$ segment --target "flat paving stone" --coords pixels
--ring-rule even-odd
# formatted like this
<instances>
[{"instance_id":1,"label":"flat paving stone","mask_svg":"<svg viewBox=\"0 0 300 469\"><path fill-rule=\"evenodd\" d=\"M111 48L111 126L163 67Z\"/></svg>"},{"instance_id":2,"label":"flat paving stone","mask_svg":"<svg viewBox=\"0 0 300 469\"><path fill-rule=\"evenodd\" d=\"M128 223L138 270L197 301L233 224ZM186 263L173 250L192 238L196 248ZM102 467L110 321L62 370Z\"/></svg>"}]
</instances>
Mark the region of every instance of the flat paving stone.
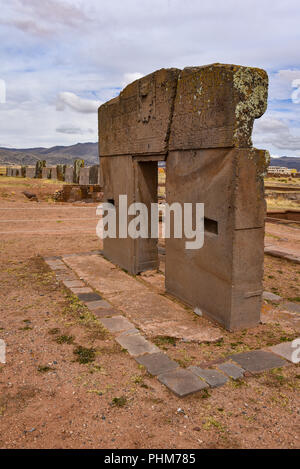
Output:
<instances>
[{"instance_id":1,"label":"flat paving stone","mask_svg":"<svg viewBox=\"0 0 300 469\"><path fill-rule=\"evenodd\" d=\"M281 309L283 309L289 312L296 313L300 313L300 303L288 302L289 301L282 303Z\"/></svg>"},{"instance_id":2,"label":"flat paving stone","mask_svg":"<svg viewBox=\"0 0 300 469\"><path fill-rule=\"evenodd\" d=\"M126 334L126 332L116 337L116 341L124 348L126 349L130 355L135 357L141 355L154 353L158 353L159 349L153 344L147 341L144 337L137 333L133 334Z\"/></svg>"},{"instance_id":3,"label":"flat paving stone","mask_svg":"<svg viewBox=\"0 0 300 469\"><path fill-rule=\"evenodd\" d=\"M203 369L196 366L190 366L188 369L200 378L204 379L208 385L212 387L212 388L221 386L225 384L228 380L229 379L220 372L216 370L208 369Z\"/></svg>"},{"instance_id":4,"label":"flat paving stone","mask_svg":"<svg viewBox=\"0 0 300 469\"><path fill-rule=\"evenodd\" d=\"M299 345L295 347L292 347L292 343L295 341L290 341L292 342L284 342L274 346L268 348L268 350L269 350L277 355L278 355L293 363L297 362L293 361L292 356L294 353L294 361L295 359L296 353L295 353L297 348L299 348ZM298 339L299 341L300 343L300 339Z\"/></svg>"},{"instance_id":5,"label":"flat paving stone","mask_svg":"<svg viewBox=\"0 0 300 469\"><path fill-rule=\"evenodd\" d=\"M70 288L71 292L77 295L81 293L89 293L94 291L89 287L78 287L74 288Z\"/></svg>"},{"instance_id":6,"label":"flat paving stone","mask_svg":"<svg viewBox=\"0 0 300 469\"><path fill-rule=\"evenodd\" d=\"M284 366L288 363L279 357L270 352L262 350L254 350L252 351L246 352L229 356L229 358L239 365L245 370L251 372L261 372L266 371L270 369Z\"/></svg>"},{"instance_id":7,"label":"flat paving stone","mask_svg":"<svg viewBox=\"0 0 300 469\"><path fill-rule=\"evenodd\" d=\"M94 292L90 293L87 293L79 294L78 297L81 301L88 302L92 302L97 301L102 299L102 297L98 294Z\"/></svg>"},{"instance_id":8,"label":"flat paving stone","mask_svg":"<svg viewBox=\"0 0 300 469\"><path fill-rule=\"evenodd\" d=\"M266 300L278 303L284 299L278 295L275 294L271 292L264 291L263 294L263 299Z\"/></svg>"},{"instance_id":9,"label":"flat paving stone","mask_svg":"<svg viewBox=\"0 0 300 469\"><path fill-rule=\"evenodd\" d=\"M227 362L217 365L218 370L219 369L226 374L231 378L234 380L240 379L244 376L245 370L239 366L233 363L229 362Z\"/></svg>"},{"instance_id":10,"label":"flat paving stone","mask_svg":"<svg viewBox=\"0 0 300 469\"><path fill-rule=\"evenodd\" d=\"M172 370L158 376L158 380L179 397L183 397L196 392L200 391L209 387L207 383L197 377L197 376L187 369L178 368L173 370Z\"/></svg>"},{"instance_id":11,"label":"flat paving stone","mask_svg":"<svg viewBox=\"0 0 300 469\"><path fill-rule=\"evenodd\" d=\"M111 306L107 301L103 300L101 300L97 301L85 302L85 304L88 308L89 310L93 311L99 308L111 308Z\"/></svg>"},{"instance_id":12,"label":"flat paving stone","mask_svg":"<svg viewBox=\"0 0 300 469\"><path fill-rule=\"evenodd\" d=\"M164 353L156 353L152 354L148 354L140 357L134 358L138 363L146 367L147 371L152 375L160 375L179 367L178 363L177 363L172 360Z\"/></svg>"},{"instance_id":13,"label":"flat paving stone","mask_svg":"<svg viewBox=\"0 0 300 469\"><path fill-rule=\"evenodd\" d=\"M69 280L64 280L63 283L67 288L78 287L84 287L86 286L85 283L79 280L75 280L67 281Z\"/></svg>"},{"instance_id":14,"label":"flat paving stone","mask_svg":"<svg viewBox=\"0 0 300 469\"><path fill-rule=\"evenodd\" d=\"M120 312L113 309L114 308L109 307L107 308L97 308L93 310L93 314L99 318L111 317L120 315Z\"/></svg>"},{"instance_id":15,"label":"flat paving stone","mask_svg":"<svg viewBox=\"0 0 300 469\"><path fill-rule=\"evenodd\" d=\"M134 329L134 325L123 316L119 315L120 316L115 316L111 318L105 318L101 319L101 322L105 328L109 330L111 332L117 332L124 331L132 329Z\"/></svg>"}]
</instances>

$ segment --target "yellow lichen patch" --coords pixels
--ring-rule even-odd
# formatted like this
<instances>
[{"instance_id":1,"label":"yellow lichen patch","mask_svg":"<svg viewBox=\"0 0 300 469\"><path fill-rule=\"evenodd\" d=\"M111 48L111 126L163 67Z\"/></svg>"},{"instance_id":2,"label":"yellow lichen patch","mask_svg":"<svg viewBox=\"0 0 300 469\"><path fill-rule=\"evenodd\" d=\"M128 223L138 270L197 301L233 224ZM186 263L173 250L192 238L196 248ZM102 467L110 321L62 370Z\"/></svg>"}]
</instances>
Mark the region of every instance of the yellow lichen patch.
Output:
<instances>
[{"instance_id":1,"label":"yellow lichen patch","mask_svg":"<svg viewBox=\"0 0 300 469\"><path fill-rule=\"evenodd\" d=\"M254 119L261 117L264 113L267 106L268 84L268 76L264 70L246 67L241 67L233 74L233 84L238 96L236 107L235 109L236 125L234 136L235 142L237 146L246 145L252 146L251 136Z\"/></svg>"}]
</instances>

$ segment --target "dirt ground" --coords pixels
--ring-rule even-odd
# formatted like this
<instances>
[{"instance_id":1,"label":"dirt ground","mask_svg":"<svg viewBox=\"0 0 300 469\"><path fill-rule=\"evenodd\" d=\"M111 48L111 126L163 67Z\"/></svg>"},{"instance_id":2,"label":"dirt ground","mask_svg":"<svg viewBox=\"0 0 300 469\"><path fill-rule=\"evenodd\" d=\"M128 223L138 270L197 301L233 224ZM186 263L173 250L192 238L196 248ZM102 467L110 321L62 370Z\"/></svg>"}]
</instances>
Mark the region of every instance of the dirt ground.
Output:
<instances>
[{"instance_id":1,"label":"dirt ground","mask_svg":"<svg viewBox=\"0 0 300 469\"><path fill-rule=\"evenodd\" d=\"M101 249L101 244L94 231L97 221L95 204L56 204L51 201L51 194L61 186L51 182L0 178L0 264L1 286L0 336L7 343L7 363L0 366L0 448L260 448L298 448L300 435L299 414L299 366L294 365L254 376L182 399L177 398L135 362L89 312L58 282L41 257ZM279 312L278 306L266 302L263 313L263 324L254 329L237 333L224 333L223 339L212 344L183 343L163 336L155 339L155 343L184 366L211 362L234 352L264 347L299 336L299 331L289 316ZM265 256L265 289L279 294L294 301L299 301L300 266L283 260ZM22 195L23 189L35 192L41 202L31 202Z\"/></svg>"}]
</instances>

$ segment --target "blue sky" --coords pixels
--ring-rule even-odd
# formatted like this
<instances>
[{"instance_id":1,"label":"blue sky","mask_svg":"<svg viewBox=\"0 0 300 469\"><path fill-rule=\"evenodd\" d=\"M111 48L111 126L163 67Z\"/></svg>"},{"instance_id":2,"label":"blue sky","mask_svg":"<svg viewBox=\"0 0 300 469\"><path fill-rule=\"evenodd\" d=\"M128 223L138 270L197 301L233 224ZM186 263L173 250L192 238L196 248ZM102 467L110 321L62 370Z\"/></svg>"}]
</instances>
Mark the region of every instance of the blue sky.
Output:
<instances>
[{"instance_id":1,"label":"blue sky","mask_svg":"<svg viewBox=\"0 0 300 469\"><path fill-rule=\"evenodd\" d=\"M0 0L0 146L20 147L64 145L97 140L97 108L99 104L113 97L129 82L162 67L183 67L220 62L262 67L267 70L270 80L269 104L266 114L255 123L253 142L257 147L269 149L273 155L300 156L300 4L299 0L225 0L87 0ZM4 82L6 89L6 103L2 99Z\"/></svg>"}]
</instances>

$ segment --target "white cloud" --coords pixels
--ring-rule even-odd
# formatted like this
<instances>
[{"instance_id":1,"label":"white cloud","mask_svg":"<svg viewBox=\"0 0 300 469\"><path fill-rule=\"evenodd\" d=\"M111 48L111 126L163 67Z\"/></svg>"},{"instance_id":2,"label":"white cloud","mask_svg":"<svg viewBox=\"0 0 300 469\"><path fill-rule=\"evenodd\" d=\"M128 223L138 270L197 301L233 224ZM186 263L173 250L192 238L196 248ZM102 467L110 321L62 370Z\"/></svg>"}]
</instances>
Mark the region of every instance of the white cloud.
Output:
<instances>
[{"instance_id":1,"label":"white cloud","mask_svg":"<svg viewBox=\"0 0 300 469\"><path fill-rule=\"evenodd\" d=\"M100 101L89 100L78 97L75 93L69 92L60 92L57 98L56 109L59 111L64 110L66 106L67 106L74 110L78 112L85 113L93 113L97 112L97 110L101 103Z\"/></svg>"},{"instance_id":2,"label":"white cloud","mask_svg":"<svg viewBox=\"0 0 300 469\"><path fill-rule=\"evenodd\" d=\"M0 104L4 104L6 101L6 84L4 80L0 79Z\"/></svg>"},{"instance_id":3,"label":"white cloud","mask_svg":"<svg viewBox=\"0 0 300 469\"><path fill-rule=\"evenodd\" d=\"M292 87L295 88L297 89L293 91L291 96L293 103L298 104L300 104L300 79L296 79L292 81Z\"/></svg>"},{"instance_id":4,"label":"white cloud","mask_svg":"<svg viewBox=\"0 0 300 469\"><path fill-rule=\"evenodd\" d=\"M135 79L161 68L208 64L213 62L234 63L265 68L270 74L270 102L266 116L284 123L287 130L280 129L281 140L265 128L255 135L255 139L266 138L279 145L287 144L283 152L292 154L297 146L300 120L299 87L292 87L300 78L299 41L299 23L300 15L299 0L287 0L283 2L264 0L257 6L253 6L253 0L238 2L234 0L213 0L209 2L172 0L117 0L111 2L95 0L0 0L1 7L0 30L0 50L1 78L5 80L7 89L6 104L0 104L0 119L1 141L11 146L67 144L92 138L97 141L97 106L118 94L120 89ZM276 154L278 148L265 141Z\"/></svg>"},{"instance_id":5,"label":"white cloud","mask_svg":"<svg viewBox=\"0 0 300 469\"><path fill-rule=\"evenodd\" d=\"M124 88L129 84L143 77L144 75L138 72L133 72L135 73L125 73L123 77L122 88Z\"/></svg>"},{"instance_id":6,"label":"white cloud","mask_svg":"<svg viewBox=\"0 0 300 469\"><path fill-rule=\"evenodd\" d=\"M288 126L282 121L271 116L265 115L260 119L256 121L254 135L255 144L263 144L268 147L270 144L280 150L289 150L295 152L300 152L300 134L292 134Z\"/></svg>"}]
</instances>

